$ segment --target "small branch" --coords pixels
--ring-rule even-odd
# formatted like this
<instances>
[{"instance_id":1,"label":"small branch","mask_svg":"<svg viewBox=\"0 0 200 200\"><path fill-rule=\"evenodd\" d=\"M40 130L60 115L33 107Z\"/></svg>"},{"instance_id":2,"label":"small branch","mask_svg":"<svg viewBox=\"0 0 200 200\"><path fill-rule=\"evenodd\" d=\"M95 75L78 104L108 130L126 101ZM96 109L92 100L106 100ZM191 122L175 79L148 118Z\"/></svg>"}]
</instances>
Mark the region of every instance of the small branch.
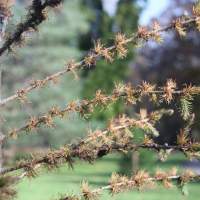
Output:
<instances>
[{"instance_id":1,"label":"small branch","mask_svg":"<svg viewBox=\"0 0 200 200\"><path fill-rule=\"evenodd\" d=\"M42 157L33 159L30 161L21 162L14 167L8 168L1 170L0 174L4 174L21 169L23 169L26 171L32 171L35 165L41 164L45 164L50 167L55 167L62 161L68 162L71 166L72 158L76 157L90 162L111 152L112 148L109 144L114 141L124 139L118 143L121 144L123 142L128 143L130 135L127 135L125 130L128 128L135 127L146 128L153 125L149 125L151 120L149 118L145 118L140 120L131 119L123 117L114 120L109 124L107 129L103 130L98 130L90 134L87 138L82 140L77 144L72 144L62 147L58 150L51 151L46 155Z\"/></svg>"},{"instance_id":2,"label":"small branch","mask_svg":"<svg viewBox=\"0 0 200 200\"><path fill-rule=\"evenodd\" d=\"M13 34L10 35L5 41L0 49L0 56L2 56L6 51L11 49L11 47L14 43L16 44L21 42L23 33L32 30L36 30L39 24L41 24L45 19L46 21L46 15L45 11L47 7L53 7L51 8L58 6L64 0L45 0L44 2L40 0L33 0L32 4L29 9L25 21L20 23L16 26L16 29Z\"/></svg>"},{"instance_id":3,"label":"small branch","mask_svg":"<svg viewBox=\"0 0 200 200\"><path fill-rule=\"evenodd\" d=\"M83 191L77 196L70 196L62 197L58 200L77 200L84 199L86 200L99 199L100 196L102 192L106 190L110 191L112 195L119 193L136 189L140 190L144 188L155 189L155 187L158 182L162 184L166 189L173 187L173 181L177 181L176 185L180 187L183 187L183 185L189 182L196 182L200 181L200 176L193 173L193 172L189 171L185 171L180 174L177 174L177 170L173 169L168 172L161 171L157 171L154 176L150 176L148 172L141 170L131 177L122 176L118 174L113 174L110 180L108 185L100 187L96 189L92 190L89 186L87 182L83 182L81 187L81 191Z\"/></svg>"},{"instance_id":4,"label":"small branch","mask_svg":"<svg viewBox=\"0 0 200 200\"><path fill-rule=\"evenodd\" d=\"M50 82L55 80L65 74L69 72L75 73L75 71L84 68L88 68L92 65L94 65L99 58L103 58L112 63L113 57L116 52L120 58L126 57L126 53L124 56L124 52L126 52L127 47L125 46L131 43L136 44L140 41L144 41L146 42L150 40L150 39L154 39L158 37L160 33L175 29L175 22L179 20L179 18L169 25L164 27L156 28L154 27L149 31L146 29L140 27L137 32L131 37L127 38L122 34L118 34L115 39L114 45L106 48L98 41L93 51L92 49L89 54L85 58L79 62L73 63L75 62L70 62L64 69L53 74L48 76L41 80L37 80L33 81L30 85L20 89L14 94L4 99L0 103L0 107L5 105L10 102L16 99L22 99L30 92L35 89L45 86ZM24 29L24 26L27 28L29 24L29 20L32 21L38 15L33 15L26 23L25 25L21 25L22 26L17 33L13 35L11 39L8 39L0 51L0 55L15 41L15 37L20 37ZM191 16L190 18L180 21L182 27L187 27L195 24L200 18L199 16ZM47 4L49 3L44 3L42 10ZM53 1L53 0L45 1L49 2Z\"/></svg>"},{"instance_id":5,"label":"small branch","mask_svg":"<svg viewBox=\"0 0 200 200\"><path fill-rule=\"evenodd\" d=\"M169 104L173 100L175 95L180 96L185 96L200 95L200 87L192 86L186 86L181 90L176 90L176 83L169 79L166 84L162 88L158 88L154 85L150 85L149 83L144 82L140 85L136 87L132 87L130 84L124 85L120 84L115 87L111 95L107 95L103 94L101 90L97 90L94 98L90 100L72 101L63 109L57 107L53 107L46 113L41 116L37 117L32 117L24 125L19 128L14 128L8 133L4 139L5 140L11 137L16 138L20 133L24 131L29 132L35 129L41 125L47 125L47 127L53 127L53 118L58 117L62 118L67 115L73 112L79 113L80 115L84 117L93 112L96 106L100 106L105 107L112 103L113 103L120 99L124 100L126 104L134 104L138 101L140 101L143 96L148 96L151 98L153 94L157 97L156 101L159 102L165 101ZM190 100L191 102L191 97Z\"/></svg>"},{"instance_id":6,"label":"small branch","mask_svg":"<svg viewBox=\"0 0 200 200\"><path fill-rule=\"evenodd\" d=\"M66 145L57 150L51 151L45 155L41 157L36 157L29 161L23 161L19 162L16 166L9 168L5 168L1 170L0 175L5 174L21 169L25 170L29 176L36 176L36 173L34 169L36 165L41 164L46 165L50 169L57 167L64 162L66 162L72 167L73 162L73 158L78 158L85 161L91 162L108 154L113 152L136 151L141 148L144 149L154 150L158 151L162 150L179 151L185 154L185 155L190 154L198 153L200 148L200 143L194 143L187 141L187 143L180 144L174 145L162 145L154 143L152 140L145 138L143 143L138 144L134 144L131 136L128 129L135 127L141 128L147 131L150 123L150 119L148 118L137 120L132 119L123 117L116 120L109 124L108 128L103 131L98 130L92 133L86 138L77 143Z\"/></svg>"}]
</instances>

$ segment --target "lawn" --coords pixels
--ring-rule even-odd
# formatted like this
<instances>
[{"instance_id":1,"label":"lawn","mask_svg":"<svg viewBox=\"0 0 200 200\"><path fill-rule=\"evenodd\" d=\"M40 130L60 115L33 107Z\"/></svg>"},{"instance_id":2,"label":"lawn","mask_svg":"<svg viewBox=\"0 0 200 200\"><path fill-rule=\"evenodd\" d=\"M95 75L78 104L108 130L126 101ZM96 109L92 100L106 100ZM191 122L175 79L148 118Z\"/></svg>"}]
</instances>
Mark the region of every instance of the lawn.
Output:
<instances>
[{"instance_id":1,"label":"lawn","mask_svg":"<svg viewBox=\"0 0 200 200\"><path fill-rule=\"evenodd\" d=\"M88 180L89 184L94 188L101 186L106 185L112 172L122 172L122 169L127 169L128 160L123 159L122 156L116 155L111 155L99 160L92 165L80 162L76 162L74 170L71 170L64 166L59 169L55 171L44 173L42 171L41 175L32 180L24 179L17 187L19 192L16 200L49 200L58 199L59 195L64 194L78 194L80 191L80 185L82 180ZM118 195L115 195L112 199L117 200L121 199L128 200L132 199L137 200L167 200L171 199L182 200L199 200L200 192L198 184L193 183L193 184L188 185L189 195L184 197L176 187L168 190L164 189L159 185L157 189L151 190L126 192ZM183 158L178 155L172 155L168 162L164 163L157 162L155 163L156 157L151 154L146 162L142 162L142 168L147 170L153 171L157 168L161 168L168 169L171 167L176 165ZM111 199L109 194L108 192L104 192L101 199Z\"/></svg>"}]
</instances>

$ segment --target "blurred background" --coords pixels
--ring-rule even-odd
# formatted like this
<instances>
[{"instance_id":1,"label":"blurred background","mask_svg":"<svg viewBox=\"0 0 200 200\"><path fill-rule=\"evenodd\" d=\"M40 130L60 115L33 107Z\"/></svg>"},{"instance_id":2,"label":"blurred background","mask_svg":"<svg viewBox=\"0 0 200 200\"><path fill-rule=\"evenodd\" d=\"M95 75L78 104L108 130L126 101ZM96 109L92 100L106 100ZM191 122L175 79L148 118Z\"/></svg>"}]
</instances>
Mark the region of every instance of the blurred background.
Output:
<instances>
[{"instance_id":1,"label":"blurred background","mask_svg":"<svg viewBox=\"0 0 200 200\"><path fill-rule=\"evenodd\" d=\"M47 19L39 28L39 32L27 33L25 45L19 48L13 54L5 55L1 64L3 70L2 93L2 98L9 96L19 89L33 80L42 78L59 70L71 59L79 60L84 57L97 39L101 38L102 43L111 44L114 34L120 32L130 35L137 30L139 25L151 25L156 18L163 25L171 21L174 17L191 14L194 0L120 0L66 0L62 6L50 11ZM29 101L23 104L18 102L9 104L1 110L1 131L6 132L25 123L32 116L37 116L44 113L53 106L64 107L70 100L74 100L93 97L97 89L101 89L107 93L111 92L115 83L125 83L130 82L134 85L140 84L144 80L161 85L165 84L167 78L174 78L180 87L185 83L199 85L200 79L200 33L192 31L185 38L181 38L175 33L171 32L164 36L164 42L160 44L149 42L139 48L131 47L127 58L122 60L117 60L110 64L102 60L98 61L97 65L79 73L79 80L75 80L72 74L64 75L56 84L52 84L40 90L33 91L28 97ZM167 169L175 165L181 168L191 168L200 174L200 165L198 161L187 162L182 155L175 153L165 162L163 162L163 151L158 154L144 151L131 155L112 155L102 159L93 165L78 162L73 171L64 166L51 173L41 172L41 175L33 180L24 179L16 188L20 190L15 200L34 199L43 200L52 199L63 193L77 193L80 189L81 180L85 178L95 187L101 186L106 184L112 172L118 172L124 174L129 174L139 168L147 169L152 172L159 168ZM127 107L119 102L103 110L98 109L87 119L82 119L79 115L73 114L62 120L55 120L55 128L40 127L32 134L26 134L15 141L10 142L5 145L4 158L5 165L29 157L29 153L45 152L50 148L56 148L62 145L76 140L87 135L88 130L105 127L107 120L123 112L133 116L143 107L150 111L160 107L144 100L139 106ZM197 184L190 184L188 188L190 193L188 197L183 197L180 191L174 188L169 192L160 188L156 190L140 193L136 191L117 195L114 199L159 200L162 194L162 200L171 198L197 200L199 192ZM172 117L164 119L165 123L160 122L157 127L160 133L157 143L176 144L176 135L185 123L180 116L176 114ZM12 32L14 25L25 17L27 7L32 3L28 0L17 0L12 10L13 16L10 20L7 29ZM200 106L198 97L195 101L195 114L196 118L192 133L195 139L199 139L200 121ZM170 105L161 104L162 107L171 108L178 111L178 105L174 104ZM141 138L140 131L136 131L136 137ZM101 199L109 199L108 193Z\"/></svg>"}]
</instances>

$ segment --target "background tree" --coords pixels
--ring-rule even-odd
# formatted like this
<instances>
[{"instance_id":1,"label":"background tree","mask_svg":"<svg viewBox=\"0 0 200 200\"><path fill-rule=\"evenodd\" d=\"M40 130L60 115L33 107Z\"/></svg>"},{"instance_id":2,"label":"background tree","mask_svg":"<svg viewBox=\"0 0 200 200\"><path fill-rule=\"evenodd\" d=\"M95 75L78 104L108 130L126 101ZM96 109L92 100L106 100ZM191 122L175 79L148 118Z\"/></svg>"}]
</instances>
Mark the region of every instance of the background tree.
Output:
<instances>
[{"instance_id":1,"label":"background tree","mask_svg":"<svg viewBox=\"0 0 200 200\"><path fill-rule=\"evenodd\" d=\"M64 4L64 8L57 8L50 12L48 19L40 28L40 32L34 33L30 32L25 34L28 45L26 45L22 48L18 48L12 55L4 56L3 73L2 88L3 86L2 98L10 95L21 87L21 82L29 83L34 80L44 77L60 69L63 69L66 63L73 58L74 59L78 59L82 54L78 47L77 39L79 35L74 33L85 33L89 28L87 20L87 15L81 11L80 1L76 0L74 1L66 1ZM1 113L2 119L2 130L5 132L17 126L17 124L24 124L24 119L28 120L33 116L44 113L45 111L53 106L65 106L69 100L76 98L79 94L81 83L73 80L75 79L72 75L67 75L61 80L54 80L57 81L61 81L61 85L52 84L38 93L38 91L32 93L28 100L21 103L19 101L2 109ZM77 131L74 124L79 124L81 130L85 127L84 122L76 118L78 117L71 117L71 122L61 121L56 121L56 136L52 132L52 134L46 129L41 128L36 130L42 133L38 136L34 136L34 135L22 138L15 143L18 147L22 148L24 146L40 146L53 147L65 142L72 137L80 135L82 131ZM12 24L19 20L24 15L25 9L30 3L29 1L19 1L14 8L14 14L13 23L9 22L8 31L12 31L13 27ZM17 112L18 109L24 112ZM65 132L67 126L68 133ZM70 137L67 139L66 134ZM75 19L77 23L73 23ZM62 139L66 137L66 141ZM31 41L29 39L31 35Z\"/></svg>"},{"instance_id":2,"label":"background tree","mask_svg":"<svg viewBox=\"0 0 200 200\"><path fill-rule=\"evenodd\" d=\"M100 38L103 43L111 43L113 33L121 32L130 35L134 31L135 31L138 25L139 14L141 9L138 7L137 1L129 0L120 0L118 3L116 12L113 16L109 16L103 9L102 1L85 0L83 3L87 8L90 12L90 29L88 33L80 36L80 40L79 45L82 50L89 50L93 45L94 41ZM127 80L129 72L129 63L133 60L134 56L134 50L129 50L126 59L114 61L107 68L108 62L100 60L95 67L91 66L92 70L86 70L83 74L84 81L83 85L82 96L87 98L93 96L96 90L100 89L107 93L111 92L114 87L115 83L123 82ZM105 112L101 113L95 113L94 115L96 119L103 120L107 119L115 115L124 109L121 103L116 104L111 106ZM123 21L126 20L126 23Z\"/></svg>"},{"instance_id":3,"label":"background tree","mask_svg":"<svg viewBox=\"0 0 200 200\"><path fill-rule=\"evenodd\" d=\"M167 80L165 79L171 78L177 81L178 86L181 86L186 83L189 84L199 84L200 68L199 50L200 46L200 36L199 32L191 31L187 37L181 37L176 33L172 33L166 37L164 42L159 45L151 44L147 45L139 52L136 63L134 64L132 76L132 81L135 85L139 83L143 80L146 80L150 82L154 82L156 84L162 84ZM177 134L180 129L185 123L185 121L177 115L176 115L165 120L165 123L160 123L160 130L161 134L159 138L158 137L159 142L164 143L166 142L172 144L176 143L176 134L174 134L174 129ZM187 14L191 14L194 1L192 0L187 1L181 0L171 1L169 4L169 8L166 9L160 18L161 22L166 23L171 20L178 16L184 12L187 18ZM183 102L183 107L186 103L190 112L194 112L198 121L199 119L200 115L200 107L198 106L199 98L196 98L195 101L195 110L190 109L190 102ZM199 125L197 122L194 126L194 134L196 138L199 138ZM176 110L180 110L181 105L175 104L171 107ZM148 106L150 110L154 108L152 104Z\"/></svg>"}]
</instances>

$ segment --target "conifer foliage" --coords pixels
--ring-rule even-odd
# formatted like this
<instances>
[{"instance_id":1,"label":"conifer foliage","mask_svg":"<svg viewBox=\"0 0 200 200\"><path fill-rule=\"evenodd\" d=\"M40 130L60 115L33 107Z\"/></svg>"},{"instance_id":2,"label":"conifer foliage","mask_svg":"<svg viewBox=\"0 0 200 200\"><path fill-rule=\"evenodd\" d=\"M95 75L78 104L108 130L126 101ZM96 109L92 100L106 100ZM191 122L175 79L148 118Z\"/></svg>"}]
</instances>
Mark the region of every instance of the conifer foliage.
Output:
<instances>
[{"instance_id":1,"label":"conifer foliage","mask_svg":"<svg viewBox=\"0 0 200 200\"><path fill-rule=\"evenodd\" d=\"M139 149L144 149L158 153L163 152L163 157L169 156L173 151L177 151L181 153L189 159L193 158L200 159L200 143L191 137L192 125L195 121L195 117L193 113L193 99L200 94L200 87L192 85L185 85L178 87L175 80L167 79L165 85L157 85L143 81L142 84L135 87L129 83L123 84L116 84L112 92L108 94L99 89L95 93L92 98L70 101L64 106L55 106L41 115L29 117L30 119L17 127L9 127L9 129L1 139L1 144L12 139L17 139L24 134L28 134L39 127L44 126L49 129L54 127L54 119L67 120L66 117L71 113L77 113L84 118L88 118L94 112L97 107L101 107L103 111L110 105L119 101L128 107L135 105L145 97L154 102L162 107L163 102L168 106L175 101L179 107L179 113L186 122L186 126L181 129L177 137L176 144L172 145L164 144L158 144L155 139L159 136L159 132L156 127L156 124L163 119L163 115L173 116L174 111L170 109L158 109L149 113L146 111L142 110L133 117L123 113L108 120L107 126L103 129L92 131L88 131L88 135L77 142L64 145L57 149L53 149L42 155L31 155L31 158L17 162L11 166L4 166L0 171L0 200L13 198L17 192L13 190L12 185L19 182L25 177L37 178L39 169L45 167L50 171L51 170L59 167L66 162L71 169L76 163L77 159L95 164L96 160L114 152L119 153L135 152ZM120 32L113 36L112 44L106 45L99 39L95 42L94 46L82 60L78 61L72 60L63 67L63 70L48 75L44 78L32 81L29 85L19 89L12 95L5 98L0 101L0 109L18 99L22 104L27 100L31 101L29 94L34 90L41 90L52 81L58 84L56 80L67 73L71 73L78 78L78 70L87 69L96 64L101 60L107 61L107 68L114 61L118 59L125 59L132 47L141 46L151 40L159 43L164 40L163 33L166 34L171 31L177 32L180 37L186 37L190 31L200 31L200 2L193 6L193 16L183 15L165 26L161 26L158 22L154 22L152 27L147 27L139 26L136 32L127 34ZM82 182L80 195L71 195L63 194L60 200L98 199L104 190L109 190L111 194L115 194L130 190L147 188L152 189L159 183L168 189L175 185L178 187L184 187L187 182L200 182L200 176L190 171L178 171L175 167L169 171L164 171L158 170L153 174L143 170L136 171L129 177L113 173L108 184L96 189L91 189L87 181ZM17 46L23 42L24 33L31 30L38 31L38 25L47 19L47 9L56 7L62 3L62 0L33 0L32 5L29 7L27 15L23 21L18 24L13 32L6 37L0 49L0 56L8 50L19 47ZM134 140L135 128L143 129L144 135L140 143ZM8 12L10 8L4 7Z\"/></svg>"}]
</instances>

